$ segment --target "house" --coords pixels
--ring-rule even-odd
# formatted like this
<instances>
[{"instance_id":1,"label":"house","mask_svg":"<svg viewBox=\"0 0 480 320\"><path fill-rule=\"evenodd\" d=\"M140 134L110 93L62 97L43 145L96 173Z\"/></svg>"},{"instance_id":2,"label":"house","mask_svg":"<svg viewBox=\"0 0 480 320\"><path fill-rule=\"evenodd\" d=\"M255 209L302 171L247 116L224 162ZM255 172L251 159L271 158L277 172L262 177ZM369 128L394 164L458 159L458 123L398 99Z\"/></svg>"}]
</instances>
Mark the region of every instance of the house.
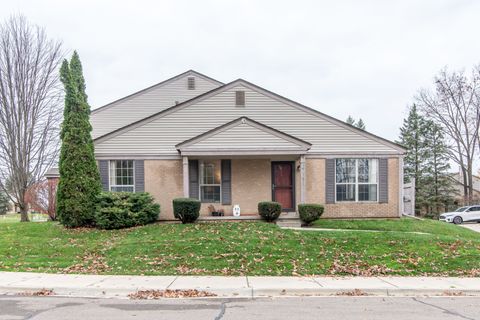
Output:
<instances>
[{"instance_id":1,"label":"house","mask_svg":"<svg viewBox=\"0 0 480 320\"><path fill-rule=\"evenodd\" d=\"M241 215L257 215L257 202L274 200L281 203L286 214L295 212L299 203L325 203L325 216L342 218L361 217L399 217L402 212L402 160L405 150L397 144L357 128L244 80L239 79L226 84L191 70L92 111L91 118L95 148L104 190L137 192L146 191L152 194L161 207L160 220L173 220L172 199L179 197L199 198L202 202L201 216L209 215L208 208L212 204L217 209L223 209L226 216L232 216L233 206L240 205Z\"/></svg>"},{"instance_id":2,"label":"house","mask_svg":"<svg viewBox=\"0 0 480 320\"><path fill-rule=\"evenodd\" d=\"M455 200L455 204L460 206L472 204L480 204L480 176L476 175L473 175L473 184L472 203L466 200L464 196L464 186L463 175L461 169L459 171L451 175L453 190L452 196Z\"/></svg>"}]
</instances>

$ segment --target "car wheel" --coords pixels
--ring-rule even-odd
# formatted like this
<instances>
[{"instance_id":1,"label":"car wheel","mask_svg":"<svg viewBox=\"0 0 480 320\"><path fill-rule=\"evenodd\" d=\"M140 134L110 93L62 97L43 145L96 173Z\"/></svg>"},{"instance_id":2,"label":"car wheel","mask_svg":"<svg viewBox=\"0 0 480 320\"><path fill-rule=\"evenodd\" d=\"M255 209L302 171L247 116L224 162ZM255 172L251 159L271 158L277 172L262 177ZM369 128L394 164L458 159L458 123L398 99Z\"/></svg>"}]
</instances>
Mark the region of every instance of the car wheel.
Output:
<instances>
[{"instance_id":1,"label":"car wheel","mask_svg":"<svg viewBox=\"0 0 480 320\"><path fill-rule=\"evenodd\" d=\"M463 220L460 216L456 216L453 220L453 223L456 224L460 224L464 221Z\"/></svg>"}]
</instances>

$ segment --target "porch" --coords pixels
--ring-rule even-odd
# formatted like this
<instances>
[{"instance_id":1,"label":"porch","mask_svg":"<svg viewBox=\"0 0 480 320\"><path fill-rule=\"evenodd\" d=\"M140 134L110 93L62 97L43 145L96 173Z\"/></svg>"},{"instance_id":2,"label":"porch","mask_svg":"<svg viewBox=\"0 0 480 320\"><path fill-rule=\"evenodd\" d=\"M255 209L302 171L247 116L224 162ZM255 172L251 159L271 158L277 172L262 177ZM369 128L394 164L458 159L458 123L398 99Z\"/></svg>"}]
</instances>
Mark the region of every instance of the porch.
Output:
<instances>
[{"instance_id":1,"label":"porch","mask_svg":"<svg viewBox=\"0 0 480 320\"><path fill-rule=\"evenodd\" d=\"M296 212L297 204L305 202L306 192L305 156L311 145L309 143L281 132L245 117L243 117L181 143L176 146L182 158L183 167L182 174L183 196L202 200L201 218L206 220L215 219L224 220L233 219L259 219L257 206L260 201L275 201L281 203L283 210L282 219L298 219ZM223 217L211 217L211 211L224 213ZM240 210L240 216L234 216L234 211Z\"/></svg>"}]
</instances>

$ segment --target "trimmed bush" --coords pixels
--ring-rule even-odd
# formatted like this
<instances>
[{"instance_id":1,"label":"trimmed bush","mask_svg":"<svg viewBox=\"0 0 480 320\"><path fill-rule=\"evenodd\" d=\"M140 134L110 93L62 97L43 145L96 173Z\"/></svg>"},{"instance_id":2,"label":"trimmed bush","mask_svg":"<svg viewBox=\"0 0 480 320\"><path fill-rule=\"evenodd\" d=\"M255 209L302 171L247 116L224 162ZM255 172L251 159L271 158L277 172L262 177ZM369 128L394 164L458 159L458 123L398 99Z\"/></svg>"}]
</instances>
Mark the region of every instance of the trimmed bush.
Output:
<instances>
[{"instance_id":1,"label":"trimmed bush","mask_svg":"<svg viewBox=\"0 0 480 320\"><path fill-rule=\"evenodd\" d=\"M191 198L177 198L173 200L173 205L174 217L182 221L183 224L188 223L193 223L198 219L200 211L201 203L199 200Z\"/></svg>"},{"instance_id":2,"label":"trimmed bush","mask_svg":"<svg viewBox=\"0 0 480 320\"><path fill-rule=\"evenodd\" d=\"M141 192L137 193L121 192L102 192L98 198L98 202L95 217L96 227L102 229L119 229L148 224L156 221L160 212L160 206L154 202L153 198L149 193Z\"/></svg>"},{"instance_id":3,"label":"trimmed bush","mask_svg":"<svg viewBox=\"0 0 480 320\"><path fill-rule=\"evenodd\" d=\"M324 206L319 204L299 204L298 207L300 219L308 225L317 220L318 220L323 213L324 211Z\"/></svg>"},{"instance_id":4,"label":"trimmed bush","mask_svg":"<svg viewBox=\"0 0 480 320\"><path fill-rule=\"evenodd\" d=\"M266 201L264 202L259 202L258 205L258 211L261 217L267 221L270 222L274 221L278 218L281 213L282 207L281 209L281 204L277 202L270 202Z\"/></svg>"}]
</instances>

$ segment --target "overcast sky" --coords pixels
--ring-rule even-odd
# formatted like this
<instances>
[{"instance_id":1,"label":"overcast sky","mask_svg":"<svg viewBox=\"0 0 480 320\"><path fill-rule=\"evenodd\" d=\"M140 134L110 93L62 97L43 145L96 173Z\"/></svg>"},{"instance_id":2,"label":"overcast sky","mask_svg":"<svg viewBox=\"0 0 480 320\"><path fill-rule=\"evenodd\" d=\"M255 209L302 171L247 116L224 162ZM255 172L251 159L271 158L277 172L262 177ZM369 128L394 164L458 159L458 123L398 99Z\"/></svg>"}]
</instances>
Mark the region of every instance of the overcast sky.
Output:
<instances>
[{"instance_id":1,"label":"overcast sky","mask_svg":"<svg viewBox=\"0 0 480 320\"><path fill-rule=\"evenodd\" d=\"M408 106L419 88L431 86L434 75L442 68L468 69L480 62L480 42L477 37L480 30L480 1L444 0L400 1L227 1L123 1L118 0L76 1L43 1L0 0L0 16L2 20L13 14L24 14L31 22L45 27L51 37L61 39L67 52L78 51L84 67L90 104L95 108L139 90L189 69L193 69L224 82L242 78L344 121L348 115L363 118L369 131L389 139L396 139Z\"/></svg>"}]
</instances>

